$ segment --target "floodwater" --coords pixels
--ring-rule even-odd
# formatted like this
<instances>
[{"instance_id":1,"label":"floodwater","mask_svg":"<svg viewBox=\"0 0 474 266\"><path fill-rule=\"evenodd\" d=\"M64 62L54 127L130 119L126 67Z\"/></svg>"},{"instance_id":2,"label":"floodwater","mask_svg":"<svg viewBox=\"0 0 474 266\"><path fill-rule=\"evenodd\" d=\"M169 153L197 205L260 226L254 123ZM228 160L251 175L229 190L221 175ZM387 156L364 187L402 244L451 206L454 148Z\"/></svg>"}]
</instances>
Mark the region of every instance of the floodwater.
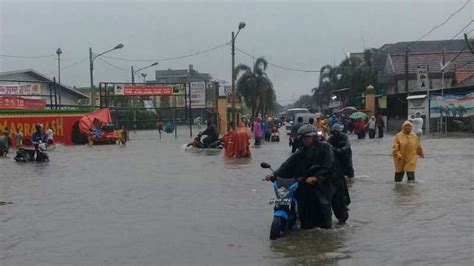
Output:
<instances>
[{"instance_id":1,"label":"floodwater","mask_svg":"<svg viewBox=\"0 0 474 266\"><path fill-rule=\"evenodd\" d=\"M272 185L261 180L268 171L259 167L260 161L266 161L277 167L289 154L286 136L282 136L282 143L267 143L258 149L253 149L252 159L224 160L222 154L184 151L183 145L190 138L181 137L176 140L168 135L159 141L155 132L138 132L126 146L59 146L50 151L51 162L44 164L18 164L10 158L0 160L0 201L13 202L0 207L0 265L231 265L315 265L319 264L340 265L441 265L473 265L474 227L473 139L423 139L426 159L419 159L416 184L394 184L391 151L391 135L382 140L353 140L353 147L356 178L349 183L352 200L349 223L330 230L313 230L296 232L283 239L272 241L268 239L273 207L267 204L273 196Z\"/></svg>"}]
</instances>

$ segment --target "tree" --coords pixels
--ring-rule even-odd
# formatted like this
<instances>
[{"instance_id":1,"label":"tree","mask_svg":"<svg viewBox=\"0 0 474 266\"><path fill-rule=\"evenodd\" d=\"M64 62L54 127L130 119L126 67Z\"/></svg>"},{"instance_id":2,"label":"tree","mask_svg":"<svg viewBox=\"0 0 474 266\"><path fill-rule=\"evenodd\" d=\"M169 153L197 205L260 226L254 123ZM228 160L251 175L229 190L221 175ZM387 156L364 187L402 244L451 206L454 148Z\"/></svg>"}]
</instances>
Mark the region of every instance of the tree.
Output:
<instances>
[{"instance_id":1,"label":"tree","mask_svg":"<svg viewBox=\"0 0 474 266\"><path fill-rule=\"evenodd\" d=\"M268 65L268 63L263 57L259 57L255 62L253 69L246 65L240 64L234 69L236 78L242 72L241 76L238 78L236 86L237 88L237 93L241 95L244 99L244 103L252 109L252 118L255 117L256 112L260 111L261 113L265 113L274 111L276 99L275 92L271 81L265 72Z\"/></svg>"}]
</instances>

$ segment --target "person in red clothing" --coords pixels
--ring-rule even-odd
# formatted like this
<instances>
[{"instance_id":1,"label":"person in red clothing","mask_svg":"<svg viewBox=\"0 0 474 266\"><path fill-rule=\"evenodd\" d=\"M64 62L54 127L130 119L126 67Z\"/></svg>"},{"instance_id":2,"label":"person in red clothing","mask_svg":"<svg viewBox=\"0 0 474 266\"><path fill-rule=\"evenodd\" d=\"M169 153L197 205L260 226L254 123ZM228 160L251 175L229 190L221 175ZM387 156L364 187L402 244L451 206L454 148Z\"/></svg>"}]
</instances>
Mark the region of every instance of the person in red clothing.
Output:
<instances>
[{"instance_id":1,"label":"person in red clothing","mask_svg":"<svg viewBox=\"0 0 474 266\"><path fill-rule=\"evenodd\" d=\"M235 139L235 133L233 129L233 122L230 122L226 133L223 137L224 147L224 154L225 158L233 158L235 155L234 147Z\"/></svg>"},{"instance_id":2,"label":"person in red clothing","mask_svg":"<svg viewBox=\"0 0 474 266\"><path fill-rule=\"evenodd\" d=\"M354 133L357 134L359 140L360 139L365 139L366 133L366 125L363 120L364 119L358 119L355 124Z\"/></svg>"}]
</instances>

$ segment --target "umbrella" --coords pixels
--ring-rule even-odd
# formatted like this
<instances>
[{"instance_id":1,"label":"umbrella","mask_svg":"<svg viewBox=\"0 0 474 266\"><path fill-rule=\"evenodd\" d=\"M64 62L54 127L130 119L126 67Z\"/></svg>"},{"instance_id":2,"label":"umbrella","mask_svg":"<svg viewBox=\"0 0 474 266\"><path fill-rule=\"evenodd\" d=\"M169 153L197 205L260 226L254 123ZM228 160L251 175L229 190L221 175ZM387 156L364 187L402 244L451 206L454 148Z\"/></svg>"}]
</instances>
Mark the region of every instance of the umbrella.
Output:
<instances>
[{"instance_id":1,"label":"umbrella","mask_svg":"<svg viewBox=\"0 0 474 266\"><path fill-rule=\"evenodd\" d=\"M362 112L356 112L352 113L349 117L349 118L354 119L363 119L367 117L368 115L366 113Z\"/></svg>"},{"instance_id":2,"label":"umbrella","mask_svg":"<svg viewBox=\"0 0 474 266\"><path fill-rule=\"evenodd\" d=\"M357 111L357 108L350 106L344 108L340 111L343 113L347 115L347 114L351 114Z\"/></svg>"}]
</instances>

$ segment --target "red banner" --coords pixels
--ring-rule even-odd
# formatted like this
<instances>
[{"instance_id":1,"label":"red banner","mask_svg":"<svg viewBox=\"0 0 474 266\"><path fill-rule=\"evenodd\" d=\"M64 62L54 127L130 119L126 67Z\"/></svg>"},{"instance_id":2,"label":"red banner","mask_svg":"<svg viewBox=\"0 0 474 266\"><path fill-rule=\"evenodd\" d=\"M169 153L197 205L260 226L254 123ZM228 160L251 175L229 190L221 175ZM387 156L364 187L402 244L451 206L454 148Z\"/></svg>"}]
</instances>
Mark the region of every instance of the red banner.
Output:
<instances>
[{"instance_id":1,"label":"red banner","mask_svg":"<svg viewBox=\"0 0 474 266\"><path fill-rule=\"evenodd\" d=\"M14 116L8 116L0 117L0 128L3 129L8 126L9 135L13 141L13 145L15 145L15 135L17 127L25 137L30 136L35 132L35 125L39 123L44 125L44 130L51 128L54 133L54 139L55 143L73 144L72 139L73 124L80 119L84 115L78 114L71 115L59 114L51 115L21 116L22 115Z\"/></svg>"},{"instance_id":2,"label":"red banner","mask_svg":"<svg viewBox=\"0 0 474 266\"><path fill-rule=\"evenodd\" d=\"M126 85L120 86L122 85L117 85L115 89L115 94L117 95L132 96L171 96L173 92L173 87L170 85Z\"/></svg>"},{"instance_id":3,"label":"red banner","mask_svg":"<svg viewBox=\"0 0 474 266\"><path fill-rule=\"evenodd\" d=\"M46 100L44 99L32 99L14 96L0 96L0 109L19 110L42 110L46 109Z\"/></svg>"}]
</instances>

